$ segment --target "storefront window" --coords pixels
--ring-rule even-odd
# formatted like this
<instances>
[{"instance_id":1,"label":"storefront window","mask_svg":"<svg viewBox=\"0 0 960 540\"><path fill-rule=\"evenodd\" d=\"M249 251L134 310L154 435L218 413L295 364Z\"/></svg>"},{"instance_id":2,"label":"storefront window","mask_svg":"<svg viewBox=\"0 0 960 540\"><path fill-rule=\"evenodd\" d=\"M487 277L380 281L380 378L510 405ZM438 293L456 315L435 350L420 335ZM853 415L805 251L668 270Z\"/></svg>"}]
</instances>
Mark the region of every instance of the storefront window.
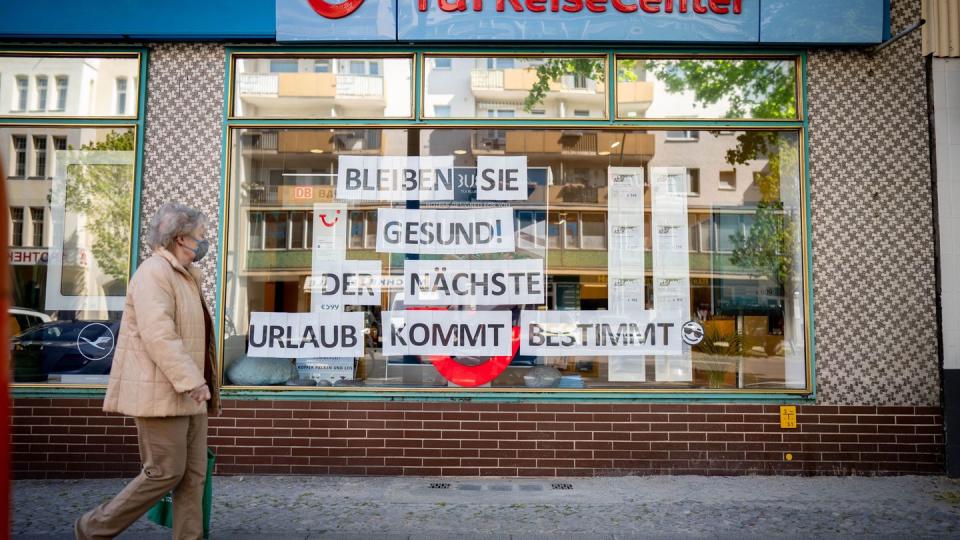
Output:
<instances>
[{"instance_id":1,"label":"storefront window","mask_svg":"<svg viewBox=\"0 0 960 540\"><path fill-rule=\"evenodd\" d=\"M290 57L237 56L234 65L232 116L246 118L412 118L413 61L411 56L355 57L304 56Z\"/></svg>"},{"instance_id":2,"label":"storefront window","mask_svg":"<svg viewBox=\"0 0 960 540\"><path fill-rule=\"evenodd\" d=\"M116 99L116 81L122 79L135 85L139 74L139 61L135 56L58 54L41 56L29 54L0 53L0 117L134 117L137 110L138 89L132 86L123 90L129 97L120 108Z\"/></svg>"},{"instance_id":3,"label":"storefront window","mask_svg":"<svg viewBox=\"0 0 960 540\"><path fill-rule=\"evenodd\" d=\"M414 127L240 128L231 129L229 211L223 307L225 384L241 386L295 385L393 389L450 388L609 390L698 389L747 391L804 389L808 383L803 260L803 188L798 129L715 131L700 129L697 140L677 147L667 131L651 129L470 128ZM307 245L296 240L305 223L313 238ZM742 180L732 185L727 171L735 169ZM272 141L274 152L262 152L263 141ZM259 191L269 177L275 189Z\"/></svg>"},{"instance_id":4,"label":"storefront window","mask_svg":"<svg viewBox=\"0 0 960 540\"><path fill-rule=\"evenodd\" d=\"M140 74L140 53L113 53L105 56L65 53L24 54L0 55L0 116L16 112L17 124L0 122L0 161L4 168L11 220L10 257L13 285L12 306L8 314L14 384L105 384L110 370L135 244L132 233L134 227L139 91L135 86ZM67 116L84 120L84 126L50 123L49 116ZM125 111L117 108L116 80L129 81L123 100ZM101 118L134 114L130 120ZM21 81L17 92L7 92ZM5 77L9 72L23 77ZM30 104L24 111L21 100ZM25 87L26 97L18 90Z\"/></svg>"},{"instance_id":5,"label":"storefront window","mask_svg":"<svg viewBox=\"0 0 960 540\"><path fill-rule=\"evenodd\" d=\"M617 56L617 117L623 119L798 119L797 62L795 58L780 59L762 58L712 58L706 57L668 58ZM695 131L679 131L670 133L669 138L695 140L697 136Z\"/></svg>"},{"instance_id":6,"label":"storefront window","mask_svg":"<svg viewBox=\"0 0 960 540\"><path fill-rule=\"evenodd\" d=\"M607 118L606 56L534 57L455 57L431 55L424 65L424 116L428 118L566 118L599 119Z\"/></svg>"}]
</instances>

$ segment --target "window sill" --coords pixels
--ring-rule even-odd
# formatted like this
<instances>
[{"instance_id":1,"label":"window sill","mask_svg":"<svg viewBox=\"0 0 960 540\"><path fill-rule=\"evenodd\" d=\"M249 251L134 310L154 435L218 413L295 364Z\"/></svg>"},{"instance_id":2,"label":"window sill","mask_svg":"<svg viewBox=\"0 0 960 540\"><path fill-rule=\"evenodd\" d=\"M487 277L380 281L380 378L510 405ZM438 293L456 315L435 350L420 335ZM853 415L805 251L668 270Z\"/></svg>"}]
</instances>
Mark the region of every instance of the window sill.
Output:
<instances>
[{"instance_id":1,"label":"window sill","mask_svg":"<svg viewBox=\"0 0 960 540\"><path fill-rule=\"evenodd\" d=\"M781 393L763 393L744 391L717 391L713 390L644 392L605 392L601 390L586 392L547 390L526 391L522 389L491 392L463 390L427 390L407 389L388 391L379 391L360 388L350 388L318 390L310 387L240 388L228 388L221 389L221 398L226 400L315 401L387 401L440 402L460 401L477 402L516 402L615 403L644 402L707 403L719 401L726 403L785 403L808 404L815 402L816 395L802 389L791 393L785 390ZM52 387L32 386L11 386L12 398L103 398L106 386L74 388L63 386Z\"/></svg>"}]
</instances>

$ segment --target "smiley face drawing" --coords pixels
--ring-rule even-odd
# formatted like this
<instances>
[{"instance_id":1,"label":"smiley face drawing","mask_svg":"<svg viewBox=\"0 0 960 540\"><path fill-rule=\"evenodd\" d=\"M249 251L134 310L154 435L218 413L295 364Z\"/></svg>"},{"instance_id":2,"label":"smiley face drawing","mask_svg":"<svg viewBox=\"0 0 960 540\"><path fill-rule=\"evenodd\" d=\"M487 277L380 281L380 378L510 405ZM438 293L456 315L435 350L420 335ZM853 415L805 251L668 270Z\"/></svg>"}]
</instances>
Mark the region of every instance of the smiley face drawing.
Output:
<instances>
[{"instance_id":1,"label":"smiley face drawing","mask_svg":"<svg viewBox=\"0 0 960 540\"><path fill-rule=\"evenodd\" d=\"M339 215L340 217L341 211L336 209L333 220L332 222L328 221L328 214L324 213L318 215L319 220L320 218L321 224L325 227L330 228L335 226L339 220Z\"/></svg>"},{"instance_id":2,"label":"smiley face drawing","mask_svg":"<svg viewBox=\"0 0 960 540\"><path fill-rule=\"evenodd\" d=\"M681 335L683 342L689 345L694 346L702 342L704 337L705 332L703 327L699 321L691 320L684 324L681 329Z\"/></svg>"}]
</instances>

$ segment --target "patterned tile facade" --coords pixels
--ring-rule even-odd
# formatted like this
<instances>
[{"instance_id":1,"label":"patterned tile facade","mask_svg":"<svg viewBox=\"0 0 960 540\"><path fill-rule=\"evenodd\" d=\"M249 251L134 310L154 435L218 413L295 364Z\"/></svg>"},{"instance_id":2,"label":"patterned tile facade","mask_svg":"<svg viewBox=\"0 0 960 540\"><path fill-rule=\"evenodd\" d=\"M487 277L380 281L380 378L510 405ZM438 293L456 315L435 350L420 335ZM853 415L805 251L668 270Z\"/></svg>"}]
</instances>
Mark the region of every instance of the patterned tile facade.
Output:
<instances>
[{"instance_id":1,"label":"patterned tile facade","mask_svg":"<svg viewBox=\"0 0 960 540\"><path fill-rule=\"evenodd\" d=\"M810 170L811 179L818 403L836 405L875 405L935 406L939 404L932 218L924 65L920 53L920 34L916 33L872 57L860 50L812 51L809 58ZM221 163L221 133L225 49L213 44L162 44L151 47L142 213L144 224L163 202L174 199L202 208L211 218L219 215L218 195ZM919 17L919 3L911 0L893 0L893 29L902 28ZM204 263L206 295L213 302L218 248Z\"/></svg>"},{"instance_id":2,"label":"patterned tile facade","mask_svg":"<svg viewBox=\"0 0 960 540\"><path fill-rule=\"evenodd\" d=\"M178 44L154 44L150 49L143 172L141 217L142 233L159 207L170 200L201 209L209 217L208 236L213 244L218 235L223 110L225 66L225 50L223 46L207 44ZM214 303L219 248L212 244L210 255L203 260L204 294L212 307ZM143 244L142 257L148 254L148 248Z\"/></svg>"},{"instance_id":3,"label":"patterned tile facade","mask_svg":"<svg viewBox=\"0 0 960 540\"><path fill-rule=\"evenodd\" d=\"M812 52L809 59L810 173L811 180L818 401L825 404L939 405L933 223L924 60L920 52L920 32L916 32L873 56L861 50ZM920 3L913 0L894 0L892 8L892 27L895 32L920 18Z\"/></svg>"}]
</instances>

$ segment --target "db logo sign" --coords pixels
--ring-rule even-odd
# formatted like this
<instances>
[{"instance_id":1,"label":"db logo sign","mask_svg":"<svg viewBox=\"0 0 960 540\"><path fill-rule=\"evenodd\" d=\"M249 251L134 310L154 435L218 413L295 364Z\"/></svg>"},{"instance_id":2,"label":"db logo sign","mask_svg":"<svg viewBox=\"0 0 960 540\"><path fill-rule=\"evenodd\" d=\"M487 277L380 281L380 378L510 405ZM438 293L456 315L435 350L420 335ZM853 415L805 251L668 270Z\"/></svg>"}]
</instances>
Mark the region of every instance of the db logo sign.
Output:
<instances>
[{"instance_id":1,"label":"db logo sign","mask_svg":"<svg viewBox=\"0 0 960 540\"><path fill-rule=\"evenodd\" d=\"M337 19L345 17L349 15L358 9L364 0L345 0L341 2L331 2L324 0L307 0L309 4L315 12L324 17L331 19Z\"/></svg>"}]
</instances>

